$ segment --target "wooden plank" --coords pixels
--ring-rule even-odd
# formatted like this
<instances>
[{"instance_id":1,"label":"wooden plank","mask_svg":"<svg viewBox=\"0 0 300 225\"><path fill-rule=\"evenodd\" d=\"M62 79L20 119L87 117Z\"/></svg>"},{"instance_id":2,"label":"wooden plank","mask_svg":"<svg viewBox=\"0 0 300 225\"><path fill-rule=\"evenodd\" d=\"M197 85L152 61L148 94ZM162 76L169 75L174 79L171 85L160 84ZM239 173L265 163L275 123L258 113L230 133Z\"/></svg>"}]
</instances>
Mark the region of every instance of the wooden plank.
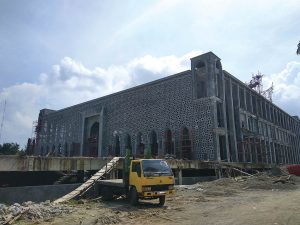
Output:
<instances>
[{"instance_id":1,"label":"wooden plank","mask_svg":"<svg viewBox=\"0 0 300 225\"><path fill-rule=\"evenodd\" d=\"M110 172L111 171L112 171L114 165L118 162L120 158L119 157L115 157L109 162L101 169L88 180L80 186L73 191L58 199L53 202L55 203L59 203L70 200L71 199L82 193L86 190L90 188L90 187L96 183L94 182L102 178L105 174Z\"/></svg>"}]
</instances>

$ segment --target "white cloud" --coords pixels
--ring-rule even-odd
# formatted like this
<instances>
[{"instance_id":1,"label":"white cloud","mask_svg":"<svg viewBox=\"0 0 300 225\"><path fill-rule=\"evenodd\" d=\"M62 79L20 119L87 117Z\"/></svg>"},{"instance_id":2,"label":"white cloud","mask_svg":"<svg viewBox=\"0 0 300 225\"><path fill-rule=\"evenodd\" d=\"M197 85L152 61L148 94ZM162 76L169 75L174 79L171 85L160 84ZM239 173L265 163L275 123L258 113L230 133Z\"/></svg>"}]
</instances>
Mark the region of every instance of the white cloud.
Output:
<instances>
[{"instance_id":1,"label":"white cloud","mask_svg":"<svg viewBox=\"0 0 300 225\"><path fill-rule=\"evenodd\" d=\"M114 65L107 68L102 68L98 67L91 69L86 67L80 62L68 57L63 58L58 65L54 65L49 73L42 73L36 83L24 83L11 86L4 89L0 92L0 103L7 101L7 104L1 142L19 142L23 148L28 138L32 135L32 122L38 118L39 110L43 108L58 109L99 97L166 76L189 69L190 65L190 58L202 53L198 51L194 51L180 57L172 56L159 57L159 58L149 55L139 58L133 59L125 65ZM2 113L3 105L0 105L1 115Z\"/></svg>"},{"instance_id":2,"label":"white cloud","mask_svg":"<svg viewBox=\"0 0 300 225\"><path fill-rule=\"evenodd\" d=\"M274 87L273 102L279 106L287 112L292 115L300 115L300 100L299 102L300 96L300 62L292 61L287 64L286 66L281 72L271 75L265 77L265 87L269 86L273 81Z\"/></svg>"}]
</instances>

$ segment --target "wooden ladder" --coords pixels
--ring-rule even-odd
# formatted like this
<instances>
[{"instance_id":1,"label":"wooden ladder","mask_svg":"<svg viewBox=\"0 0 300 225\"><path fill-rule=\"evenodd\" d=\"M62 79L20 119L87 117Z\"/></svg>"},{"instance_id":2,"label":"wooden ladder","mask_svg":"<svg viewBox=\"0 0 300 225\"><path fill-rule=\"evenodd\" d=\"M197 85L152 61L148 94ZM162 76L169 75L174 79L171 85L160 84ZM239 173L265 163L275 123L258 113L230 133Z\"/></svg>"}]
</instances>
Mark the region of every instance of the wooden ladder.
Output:
<instances>
[{"instance_id":1,"label":"wooden ladder","mask_svg":"<svg viewBox=\"0 0 300 225\"><path fill-rule=\"evenodd\" d=\"M67 201L68 201L79 195L81 195L91 188L95 183L98 180L102 179L104 175L108 174L110 172L114 169L120 158L121 157L114 157L112 160L107 163L106 164L104 167L97 172L88 180L77 188L71 192L55 200L54 203L61 203Z\"/></svg>"}]
</instances>

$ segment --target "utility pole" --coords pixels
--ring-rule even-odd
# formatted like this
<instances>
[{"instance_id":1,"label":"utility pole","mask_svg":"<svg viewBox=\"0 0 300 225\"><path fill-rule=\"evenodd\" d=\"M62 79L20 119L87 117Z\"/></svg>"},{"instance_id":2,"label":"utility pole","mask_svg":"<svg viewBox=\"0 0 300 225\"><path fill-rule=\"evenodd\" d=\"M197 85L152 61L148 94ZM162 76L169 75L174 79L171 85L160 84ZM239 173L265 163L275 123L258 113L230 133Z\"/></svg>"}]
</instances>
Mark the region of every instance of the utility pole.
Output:
<instances>
[{"instance_id":1,"label":"utility pole","mask_svg":"<svg viewBox=\"0 0 300 225\"><path fill-rule=\"evenodd\" d=\"M5 99L4 104L3 112L0 128L0 142L1 144L2 130L4 123L4 119L6 107L6 101Z\"/></svg>"}]
</instances>

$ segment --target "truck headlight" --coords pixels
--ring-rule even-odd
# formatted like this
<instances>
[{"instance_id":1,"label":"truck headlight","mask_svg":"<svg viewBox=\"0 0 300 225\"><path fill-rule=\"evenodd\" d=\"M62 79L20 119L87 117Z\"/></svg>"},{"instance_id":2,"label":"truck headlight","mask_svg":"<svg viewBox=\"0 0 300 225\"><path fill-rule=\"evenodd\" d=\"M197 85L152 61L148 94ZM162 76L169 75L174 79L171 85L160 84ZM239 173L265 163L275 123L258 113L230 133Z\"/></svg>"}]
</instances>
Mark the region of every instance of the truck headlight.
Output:
<instances>
[{"instance_id":1,"label":"truck headlight","mask_svg":"<svg viewBox=\"0 0 300 225\"><path fill-rule=\"evenodd\" d=\"M173 190L174 189L174 185L169 185L168 188L169 190Z\"/></svg>"},{"instance_id":2,"label":"truck headlight","mask_svg":"<svg viewBox=\"0 0 300 225\"><path fill-rule=\"evenodd\" d=\"M143 186L142 189L143 192L146 192L151 191L151 186Z\"/></svg>"}]
</instances>

